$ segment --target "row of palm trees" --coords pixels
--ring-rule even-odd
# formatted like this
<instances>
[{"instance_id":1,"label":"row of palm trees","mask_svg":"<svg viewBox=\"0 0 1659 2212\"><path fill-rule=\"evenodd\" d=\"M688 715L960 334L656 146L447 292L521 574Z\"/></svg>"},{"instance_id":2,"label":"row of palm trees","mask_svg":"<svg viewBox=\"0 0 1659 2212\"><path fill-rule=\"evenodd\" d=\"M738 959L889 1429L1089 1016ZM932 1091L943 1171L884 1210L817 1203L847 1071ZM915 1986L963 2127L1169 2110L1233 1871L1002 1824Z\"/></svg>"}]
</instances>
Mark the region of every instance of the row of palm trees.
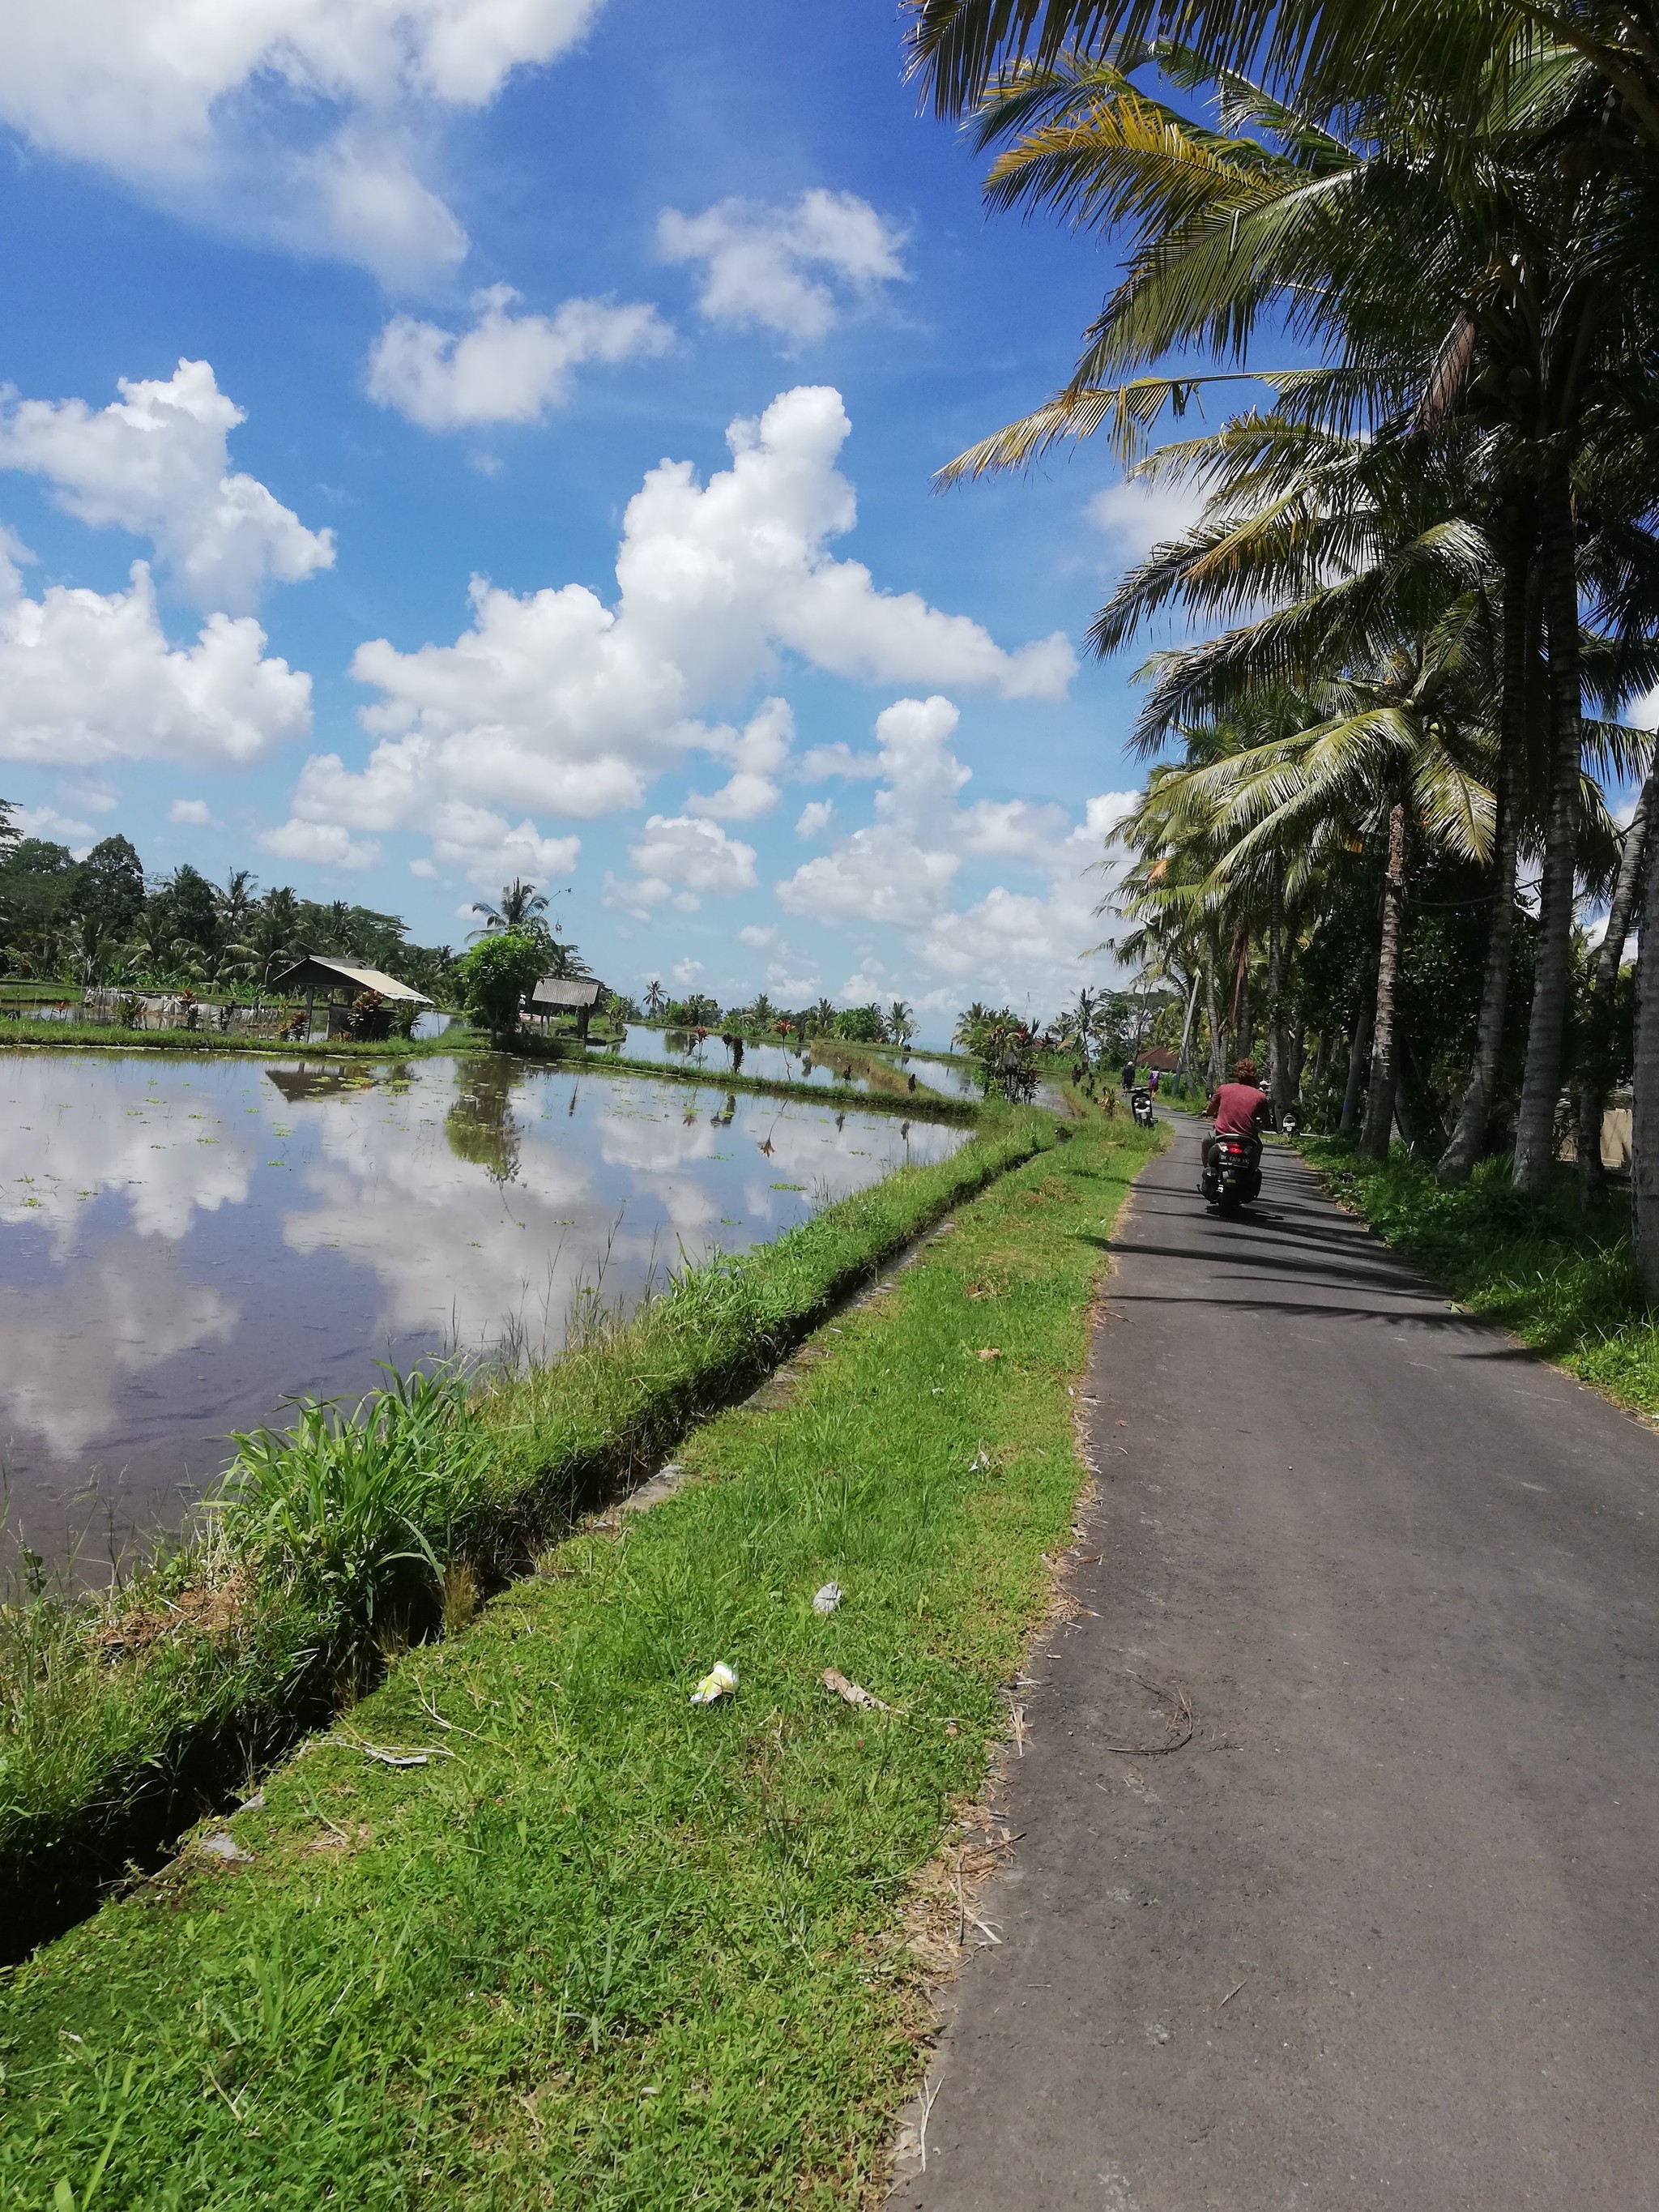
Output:
<instances>
[{"instance_id":1,"label":"row of palm trees","mask_svg":"<svg viewBox=\"0 0 1659 2212\"><path fill-rule=\"evenodd\" d=\"M915 1036L917 1024L913 1006L900 999L893 999L884 1009L878 1003L848 1008L823 997L811 1006L793 1010L775 1004L763 989L750 1002L722 1010L716 1000L698 994L678 1001L672 999L658 976L651 977L642 1000L645 1017L652 1022L678 1022L711 1030L720 1025L752 1036L793 1035L804 1041L814 1037L834 1037L844 1042L884 1042L906 1047Z\"/></svg>"},{"instance_id":2,"label":"row of palm trees","mask_svg":"<svg viewBox=\"0 0 1659 2212\"><path fill-rule=\"evenodd\" d=\"M1525 1018L1510 1146L1515 1185L1540 1196L1552 1181L1563 1096L1571 1085L1591 1196L1620 961L1650 872L1651 739L1620 717L1659 681L1659 40L1644 6L1551 0L1509 9L1476 0L918 0L914 54L940 111L963 117L988 151L994 204L1053 211L1117 243L1123 265L1068 382L1042 408L960 455L945 481L1031 463L1060 440L1101 431L1140 482L1195 493L1199 516L1122 577L1090 634L1109 653L1174 616L1191 638L1152 653L1133 743L1156 764L1128 825L1125 947L1184 988L1213 1040L1233 1025L1253 975L1266 996L1270 1080L1282 1097L1297 1070L1285 1018L1295 962L1357 900L1374 914L1370 969L1346 1045L1364 1091L1360 1142L1382 1154L1401 1109L1402 975L1418 887L1438 867L1478 880L1488 919L1475 1027L1439 1167L1465 1177L1489 1143L1505 1035ZM1659 927L1641 933L1635 1049L1635 1230L1639 1265L1659 1293ZM1154 447L1155 434L1247 378L1260 398L1210 428ZM1586 969L1576 911L1586 896L1610 906L1602 945ZM1533 958L1529 1001L1509 1005L1521 915ZM1637 785L1631 825L1616 828L1608 795ZM1569 1062L1569 1011L1577 981L1580 1050Z\"/></svg>"}]
</instances>

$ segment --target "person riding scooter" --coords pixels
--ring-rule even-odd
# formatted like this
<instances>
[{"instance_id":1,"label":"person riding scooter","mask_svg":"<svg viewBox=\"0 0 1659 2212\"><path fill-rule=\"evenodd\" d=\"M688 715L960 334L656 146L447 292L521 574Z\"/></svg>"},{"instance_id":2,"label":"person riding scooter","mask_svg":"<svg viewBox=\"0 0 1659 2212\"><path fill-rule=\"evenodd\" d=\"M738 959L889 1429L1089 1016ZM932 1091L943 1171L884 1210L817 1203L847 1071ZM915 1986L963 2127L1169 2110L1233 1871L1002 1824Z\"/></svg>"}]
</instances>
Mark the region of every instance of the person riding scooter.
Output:
<instances>
[{"instance_id":1,"label":"person riding scooter","mask_svg":"<svg viewBox=\"0 0 1659 2212\"><path fill-rule=\"evenodd\" d=\"M1231 1081L1219 1085L1207 1103L1205 1112L1213 1125L1212 1133L1202 1141L1201 1158L1203 1170L1209 1171L1217 1137L1231 1135L1247 1138L1255 1148L1255 1157L1259 1162L1261 1131L1272 1121L1271 1102L1257 1084L1255 1063L1248 1058L1236 1063Z\"/></svg>"}]
</instances>

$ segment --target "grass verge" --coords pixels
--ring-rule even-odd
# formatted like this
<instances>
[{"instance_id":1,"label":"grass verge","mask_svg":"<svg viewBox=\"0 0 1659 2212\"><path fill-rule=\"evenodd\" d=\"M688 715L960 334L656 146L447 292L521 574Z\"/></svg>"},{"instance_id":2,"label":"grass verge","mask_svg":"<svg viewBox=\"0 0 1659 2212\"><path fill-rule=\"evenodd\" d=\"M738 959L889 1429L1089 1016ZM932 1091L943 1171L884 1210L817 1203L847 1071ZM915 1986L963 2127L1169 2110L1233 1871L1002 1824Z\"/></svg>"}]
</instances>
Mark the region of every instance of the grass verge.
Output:
<instances>
[{"instance_id":1,"label":"grass verge","mask_svg":"<svg viewBox=\"0 0 1659 2212\"><path fill-rule=\"evenodd\" d=\"M410 1386L368 1398L354 1414L312 1407L295 1431L250 1441L196 1541L102 1601L48 1595L0 1609L0 1957L15 1957L85 1911L130 1860L151 1864L202 1805L225 1794L378 1672L386 1653L465 1610L468 1592L496 1587L607 1485L626 1485L659 1458L693 1422L765 1374L842 1297L921 1229L995 1176L1058 1141L1052 1114L994 1112L950 1160L899 1170L754 1251L689 1270L630 1318L579 1313L569 1349L526 1376Z\"/></svg>"},{"instance_id":2,"label":"grass verge","mask_svg":"<svg viewBox=\"0 0 1659 2212\"><path fill-rule=\"evenodd\" d=\"M1576 1182L1564 1172L1549 1200L1538 1201L1513 1190L1505 1158L1484 1161L1466 1186L1443 1188L1428 1166L1396 1150L1384 1164L1359 1158L1347 1144L1304 1138L1299 1146L1336 1198L1364 1216L1390 1244L1414 1261L1472 1310L1498 1323L1536 1351L1634 1410L1659 1414L1659 1323L1646 1305L1632 1263L1627 1220L1616 1203L1598 1218L1586 1219L1580 1210Z\"/></svg>"},{"instance_id":3,"label":"grass verge","mask_svg":"<svg viewBox=\"0 0 1659 2212\"><path fill-rule=\"evenodd\" d=\"M309 1743L230 1824L236 1859L200 1848L15 1972L0 2003L0 2206L153 2208L601 2208L601 2212L855 2203L867 2197L884 2130L917 2073L918 1974L898 1936L897 1907L960 1797L976 1790L1080 1487L1067 1386L1080 1370L1102 1239L1152 1138L1099 1124L991 1184L892 1285L813 1340L771 1405L735 1408L698 1431L684 1452L690 1483L653 1511L564 1540L459 1637L410 1652L331 1735ZM738 1694L701 1711L688 1702L696 1677L722 1658L739 1670ZM832 1665L888 1708L851 1710L821 1684ZM827 1619L811 1601L833 1578L846 1595Z\"/></svg>"}]
</instances>

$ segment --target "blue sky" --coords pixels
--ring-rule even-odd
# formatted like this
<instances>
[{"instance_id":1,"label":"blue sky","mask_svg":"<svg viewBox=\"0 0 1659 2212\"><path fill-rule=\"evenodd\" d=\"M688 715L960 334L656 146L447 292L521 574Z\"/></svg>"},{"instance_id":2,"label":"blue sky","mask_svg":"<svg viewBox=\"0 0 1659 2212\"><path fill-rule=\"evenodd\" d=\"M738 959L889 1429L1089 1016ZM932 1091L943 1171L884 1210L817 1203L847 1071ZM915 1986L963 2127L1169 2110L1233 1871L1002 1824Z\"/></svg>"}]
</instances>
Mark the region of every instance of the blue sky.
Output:
<instances>
[{"instance_id":1,"label":"blue sky","mask_svg":"<svg viewBox=\"0 0 1659 2212\"><path fill-rule=\"evenodd\" d=\"M975 161L955 134L918 112L891 5L727 0L681 10L625 0L230 0L204 17L185 0L64 0L8 42L5 289L0 511L11 548L0 600L0 790L74 847L119 825L156 872L184 860L399 911L422 941L463 942L462 908L515 872L573 888L555 909L607 980L637 992L652 974L720 997L908 997L936 1036L969 997L1006 997L1042 1012L1105 973L1091 866L1136 768L1122 756L1127 667L1078 661L1074 647L1113 574L1167 520L1090 449L1037 477L933 495L930 471L1053 387L1113 271L1097 244L981 213Z\"/></svg>"}]
</instances>

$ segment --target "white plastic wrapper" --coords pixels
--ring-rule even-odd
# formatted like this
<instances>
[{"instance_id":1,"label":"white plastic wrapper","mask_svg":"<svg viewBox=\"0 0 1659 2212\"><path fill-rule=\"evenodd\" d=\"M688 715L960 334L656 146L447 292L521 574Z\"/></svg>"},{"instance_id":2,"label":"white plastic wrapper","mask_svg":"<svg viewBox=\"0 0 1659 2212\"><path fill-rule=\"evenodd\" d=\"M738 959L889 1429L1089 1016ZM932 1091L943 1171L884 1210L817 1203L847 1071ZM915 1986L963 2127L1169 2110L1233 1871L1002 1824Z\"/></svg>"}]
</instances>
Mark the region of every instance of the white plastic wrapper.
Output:
<instances>
[{"instance_id":1,"label":"white plastic wrapper","mask_svg":"<svg viewBox=\"0 0 1659 2212\"><path fill-rule=\"evenodd\" d=\"M719 1662L701 1680L692 1695L690 1702L695 1705L709 1705L723 1697L735 1693L738 1686L738 1676L736 1669L726 1662Z\"/></svg>"}]
</instances>

